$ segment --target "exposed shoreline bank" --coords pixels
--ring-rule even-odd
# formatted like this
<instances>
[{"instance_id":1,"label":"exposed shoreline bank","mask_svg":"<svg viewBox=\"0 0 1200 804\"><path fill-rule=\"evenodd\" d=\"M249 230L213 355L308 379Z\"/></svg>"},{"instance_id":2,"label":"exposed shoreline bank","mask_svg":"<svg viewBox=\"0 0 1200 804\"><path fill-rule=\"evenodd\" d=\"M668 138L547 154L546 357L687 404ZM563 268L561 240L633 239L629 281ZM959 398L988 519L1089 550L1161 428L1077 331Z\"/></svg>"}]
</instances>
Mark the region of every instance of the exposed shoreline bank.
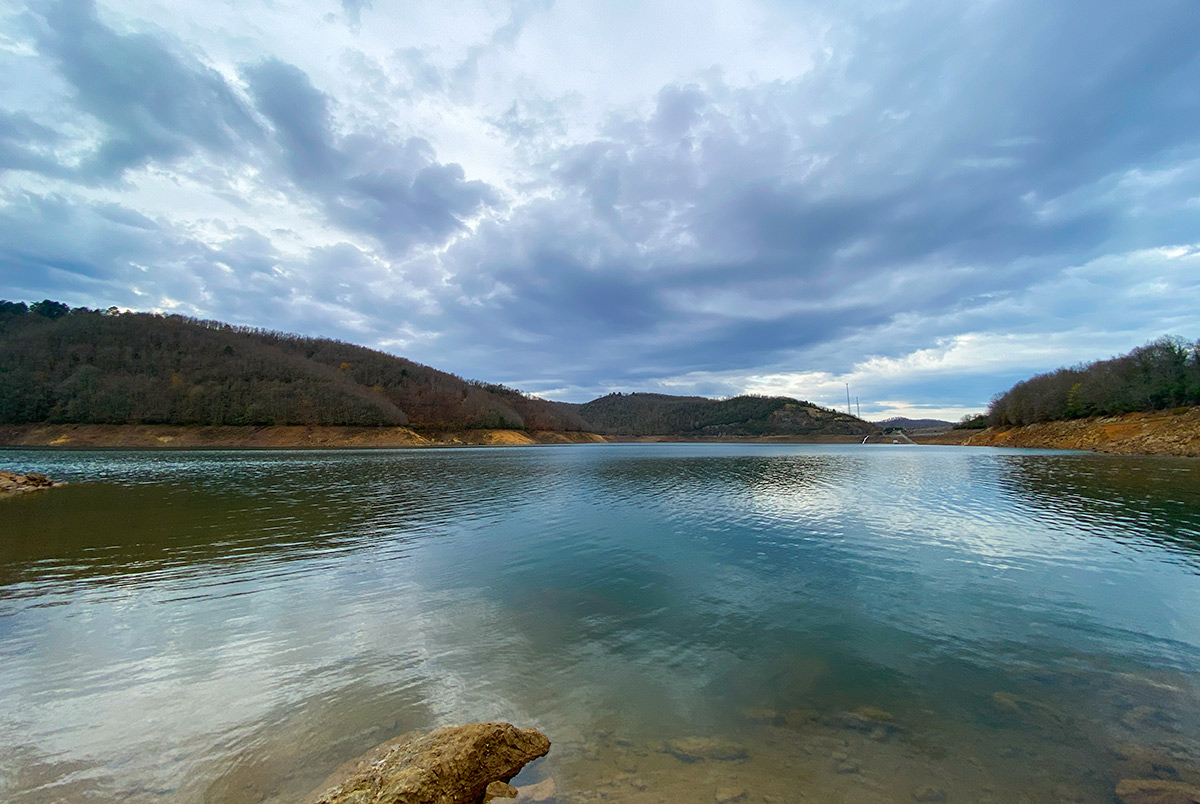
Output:
<instances>
[{"instance_id":1,"label":"exposed shoreline bank","mask_svg":"<svg viewBox=\"0 0 1200 804\"><path fill-rule=\"evenodd\" d=\"M454 446L602 443L607 439L592 433L573 432L498 430L474 430L419 433L404 427L308 426L217 426L56 424L0 425L0 448L68 448L155 449L382 449Z\"/></svg>"},{"instance_id":2,"label":"exposed shoreline bank","mask_svg":"<svg viewBox=\"0 0 1200 804\"><path fill-rule=\"evenodd\" d=\"M609 435L604 437L606 441L614 443L681 443L704 444L716 443L773 444L861 444L863 436L859 434L850 435L836 434L815 434L809 435L728 436L694 437L679 435L635 436Z\"/></svg>"},{"instance_id":3,"label":"exposed shoreline bank","mask_svg":"<svg viewBox=\"0 0 1200 804\"><path fill-rule=\"evenodd\" d=\"M698 438L678 435L642 436L605 436L589 432L531 431L488 429L420 432L404 427L315 426L225 426L28 424L0 426L0 448L193 449L384 449L465 446L516 446L540 444L653 443L861 444L861 436L828 434ZM1181 410L1131 414L979 430L953 430L938 434L911 434L917 444L1084 450L1107 454L1200 457L1200 406Z\"/></svg>"},{"instance_id":4,"label":"exposed shoreline bank","mask_svg":"<svg viewBox=\"0 0 1200 804\"><path fill-rule=\"evenodd\" d=\"M461 446L518 446L539 444L648 443L859 443L862 436L848 435L776 436L691 438L684 436L604 436L589 432L533 431L486 429L422 432L403 427L315 426L212 426L56 424L0 425L0 448L129 449L383 449Z\"/></svg>"},{"instance_id":5,"label":"exposed shoreline bank","mask_svg":"<svg viewBox=\"0 0 1200 804\"><path fill-rule=\"evenodd\" d=\"M994 427L981 430L954 430L938 435L912 437L921 444L1085 450L1106 454L1125 455L1200 457L1200 406L1180 410L1131 413L1119 416L1048 422L1015 427Z\"/></svg>"}]
</instances>

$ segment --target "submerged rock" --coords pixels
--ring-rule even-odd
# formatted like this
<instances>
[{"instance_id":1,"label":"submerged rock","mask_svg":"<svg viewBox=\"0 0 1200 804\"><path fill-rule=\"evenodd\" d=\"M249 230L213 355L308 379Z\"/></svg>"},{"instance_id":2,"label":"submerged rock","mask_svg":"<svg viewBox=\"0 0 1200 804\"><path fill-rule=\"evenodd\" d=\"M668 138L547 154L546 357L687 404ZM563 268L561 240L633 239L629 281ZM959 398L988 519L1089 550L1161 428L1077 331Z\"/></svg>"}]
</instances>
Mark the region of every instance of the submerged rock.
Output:
<instances>
[{"instance_id":1,"label":"submerged rock","mask_svg":"<svg viewBox=\"0 0 1200 804\"><path fill-rule=\"evenodd\" d=\"M1124 714L1120 719L1121 724L1126 728L1135 731L1139 731L1151 728L1157 728L1170 731L1174 731L1174 721L1172 717L1161 709L1149 706L1137 706Z\"/></svg>"},{"instance_id":2,"label":"submerged rock","mask_svg":"<svg viewBox=\"0 0 1200 804\"><path fill-rule=\"evenodd\" d=\"M1178 758L1161 750L1156 750L1149 747L1131 744L1119 744L1113 750L1115 775L1119 778L1152 778L1175 781L1184 781L1181 770L1188 770L1186 757Z\"/></svg>"},{"instance_id":3,"label":"submerged rock","mask_svg":"<svg viewBox=\"0 0 1200 804\"><path fill-rule=\"evenodd\" d=\"M828 725L841 728L871 733L874 739L885 740L897 728L894 722L894 717L890 712L871 706L862 706L850 712L843 712L830 716L827 720Z\"/></svg>"},{"instance_id":4,"label":"submerged rock","mask_svg":"<svg viewBox=\"0 0 1200 804\"><path fill-rule=\"evenodd\" d=\"M784 715L784 723L788 726L794 728L803 728L813 723L818 723L821 719L821 713L817 710L809 708L799 708L788 710Z\"/></svg>"},{"instance_id":5,"label":"submerged rock","mask_svg":"<svg viewBox=\"0 0 1200 804\"><path fill-rule=\"evenodd\" d=\"M1067 714L1043 702L997 690L991 697L991 704L994 710L1003 715L1015 717L1031 725L1038 727L1064 727L1069 725L1070 719Z\"/></svg>"},{"instance_id":6,"label":"submerged rock","mask_svg":"<svg viewBox=\"0 0 1200 804\"><path fill-rule=\"evenodd\" d=\"M943 802L947 801L947 795L944 789L931 786L924 786L913 791L912 797L915 801L924 803Z\"/></svg>"},{"instance_id":7,"label":"submerged rock","mask_svg":"<svg viewBox=\"0 0 1200 804\"><path fill-rule=\"evenodd\" d=\"M487 804L492 800L498 798L515 798L518 794L518 789L506 782L500 781L493 781L486 786L483 804Z\"/></svg>"},{"instance_id":8,"label":"submerged rock","mask_svg":"<svg viewBox=\"0 0 1200 804\"><path fill-rule=\"evenodd\" d=\"M1087 800L1087 793L1083 790L1078 789L1067 785L1057 785L1052 792L1056 800L1062 804L1081 804Z\"/></svg>"},{"instance_id":9,"label":"submerged rock","mask_svg":"<svg viewBox=\"0 0 1200 804\"><path fill-rule=\"evenodd\" d=\"M548 737L534 729L521 730L508 723L480 723L440 729L424 735L394 740L372 751L351 770L347 778L319 793L313 800L316 804L480 804L493 781L507 782L527 763L546 754L551 746Z\"/></svg>"},{"instance_id":10,"label":"submerged rock","mask_svg":"<svg viewBox=\"0 0 1200 804\"><path fill-rule=\"evenodd\" d=\"M774 709L762 707L754 707L743 710L743 713L747 720L760 724L780 726L786 724L786 719L784 715Z\"/></svg>"},{"instance_id":11,"label":"submerged rock","mask_svg":"<svg viewBox=\"0 0 1200 804\"><path fill-rule=\"evenodd\" d=\"M837 762L835 766L835 772L838 774L852 774L860 772L861 766L859 762L851 758L847 758Z\"/></svg>"},{"instance_id":12,"label":"submerged rock","mask_svg":"<svg viewBox=\"0 0 1200 804\"><path fill-rule=\"evenodd\" d=\"M1124 804L1200 804L1200 787L1182 782L1157 779L1123 779L1116 785L1116 794Z\"/></svg>"},{"instance_id":13,"label":"submerged rock","mask_svg":"<svg viewBox=\"0 0 1200 804\"><path fill-rule=\"evenodd\" d=\"M745 747L738 743L714 738L695 737L674 739L665 743L663 751L685 762L694 762L702 760L717 761L736 761L745 760L748 756Z\"/></svg>"},{"instance_id":14,"label":"submerged rock","mask_svg":"<svg viewBox=\"0 0 1200 804\"><path fill-rule=\"evenodd\" d=\"M853 711L852 714L868 722L877 724L882 723L889 723L894 720L894 716L889 712L880 708L871 706L860 706Z\"/></svg>"},{"instance_id":15,"label":"submerged rock","mask_svg":"<svg viewBox=\"0 0 1200 804\"><path fill-rule=\"evenodd\" d=\"M518 804L522 804L522 802L545 802L553 800L557 792L555 783L553 778L547 778L540 782L530 785L516 788L518 800Z\"/></svg>"}]
</instances>

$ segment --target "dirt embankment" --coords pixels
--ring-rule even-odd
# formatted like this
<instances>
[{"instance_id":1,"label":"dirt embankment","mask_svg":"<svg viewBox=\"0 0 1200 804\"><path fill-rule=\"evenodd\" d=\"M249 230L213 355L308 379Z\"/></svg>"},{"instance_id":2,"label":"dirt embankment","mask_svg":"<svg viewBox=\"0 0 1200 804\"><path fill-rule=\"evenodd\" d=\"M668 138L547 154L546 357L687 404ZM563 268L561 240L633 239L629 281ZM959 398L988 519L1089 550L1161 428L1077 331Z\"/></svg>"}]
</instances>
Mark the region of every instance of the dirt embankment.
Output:
<instances>
[{"instance_id":1,"label":"dirt embankment","mask_svg":"<svg viewBox=\"0 0 1200 804\"><path fill-rule=\"evenodd\" d=\"M141 425L12 425L0 427L0 447L239 449L403 448L460 445L517 445L543 443L589 443L606 441L603 437L591 433L496 430L474 430L423 434L403 427L270 426L260 427Z\"/></svg>"},{"instance_id":2,"label":"dirt embankment","mask_svg":"<svg viewBox=\"0 0 1200 804\"><path fill-rule=\"evenodd\" d=\"M485 430L464 430L429 434L429 445L511 446L545 444L607 443L608 439L595 433L573 431L567 432L549 431Z\"/></svg>"},{"instance_id":3,"label":"dirt embankment","mask_svg":"<svg viewBox=\"0 0 1200 804\"><path fill-rule=\"evenodd\" d=\"M677 435L635 436L613 435L604 437L607 441L625 443L735 443L758 444L853 444L862 443L864 435L826 434L788 435L740 436L693 436Z\"/></svg>"},{"instance_id":4,"label":"dirt embankment","mask_svg":"<svg viewBox=\"0 0 1200 804\"><path fill-rule=\"evenodd\" d=\"M1131 455L1160 455L1200 457L1200 406L1172 411L1126 414L1121 416L1050 422L1010 428L990 428L983 430L954 430L939 436L916 438L919 443L934 444L959 444L969 446L986 446L1090 450L1103 453Z\"/></svg>"}]
</instances>

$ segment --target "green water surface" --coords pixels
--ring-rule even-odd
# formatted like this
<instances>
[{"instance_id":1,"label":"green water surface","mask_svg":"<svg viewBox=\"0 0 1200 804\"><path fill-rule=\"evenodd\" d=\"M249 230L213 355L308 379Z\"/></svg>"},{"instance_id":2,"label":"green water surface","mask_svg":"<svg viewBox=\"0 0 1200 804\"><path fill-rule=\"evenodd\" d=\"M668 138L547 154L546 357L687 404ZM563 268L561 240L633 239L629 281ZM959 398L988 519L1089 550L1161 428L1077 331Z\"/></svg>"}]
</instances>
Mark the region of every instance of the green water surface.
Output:
<instances>
[{"instance_id":1,"label":"green water surface","mask_svg":"<svg viewBox=\"0 0 1200 804\"><path fill-rule=\"evenodd\" d=\"M1112 801L1115 782L1128 776L1200 780L1200 462L1047 452L902 446L703 445L665 444L355 452L0 452L0 468L42 471L71 485L0 501L0 794L4 801L252 802L297 800L345 760L400 732L494 718L543 729L555 747L517 782L554 778L558 801L885 802L936 800L967 804Z\"/></svg>"}]
</instances>

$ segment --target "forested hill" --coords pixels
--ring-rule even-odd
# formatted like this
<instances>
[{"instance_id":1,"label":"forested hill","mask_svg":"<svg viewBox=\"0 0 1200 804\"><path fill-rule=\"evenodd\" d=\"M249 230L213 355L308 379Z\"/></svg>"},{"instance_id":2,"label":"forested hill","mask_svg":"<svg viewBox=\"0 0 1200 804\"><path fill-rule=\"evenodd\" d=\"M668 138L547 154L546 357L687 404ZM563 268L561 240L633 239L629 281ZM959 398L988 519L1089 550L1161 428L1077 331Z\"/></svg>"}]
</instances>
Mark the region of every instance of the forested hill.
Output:
<instances>
[{"instance_id":1,"label":"forested hill","mask_svg":"<svg viewBox=\"0 0 1200 804\"><path fill-rule=\"evenodd\" d=\"M877 428L859 419L793 399L742 396L723 400L653 394L613 394L579 406L531 397L511 388L467 380L399 357L338 341L300 336L178 316L68 307L52 300L32 304L0 301L0 424L287 425L408 426L419 430L520 429L535 431L590 431L605 434L699 437L783 435L866 435Z\"/></svg>"},{"instance_id":2,"label":"forested hill","mask_svg":"<svg viewBox=\"0 0 1200 804\"><path fill-rule=\"evenodd\" d=\"M876 426L887 429L922 430L943 428L948 429L954 424L948 421L936 419L915 419L904 417L894 417L875 422Z\"/></svg>"},{"instance_id":3,"label":"forested hill","mask_svg":"<svg viewBox=\"0 0 1200 804\"><path fill-rule=\"evenodd\" d=\"M865 435L876 431L876 427L858 418L787 397L739 396L723 400L644 393L623 394L614 393L577 406L578 413L590 424L593 432L610 435L642 436L673 435L688 437L747 437L769 435Z\"/></svg>"},{"instance_id":4,"label":"forested hill","mask_svg":"<svg viewBox=\"0 0 1200 804\"><path fill-rule=\"evenodd\" d=\"M530 397L505 387L471 382L408 360L350 344L174 316L89 310L46 301L31 305L0 301L0 423L204 424L209 425L404 425L428 429L498 428L570 431L587 429L587 425L569 406Z\"/></svg>"},{"instance_id":5,"label":"forested hill","mask_svg":"<svg viewBox=\"0 0 1200 804\"><path fill-rule=\"evenodd\" d=\"M1022 425L1102 415L1112 415L1200 405L1200 341L1191 342L1175 337L1163 337L1116 358L1063 368L1022 381L993 399L988 409L988 423L994 426Z\"/></svg>"}]
</instances>

